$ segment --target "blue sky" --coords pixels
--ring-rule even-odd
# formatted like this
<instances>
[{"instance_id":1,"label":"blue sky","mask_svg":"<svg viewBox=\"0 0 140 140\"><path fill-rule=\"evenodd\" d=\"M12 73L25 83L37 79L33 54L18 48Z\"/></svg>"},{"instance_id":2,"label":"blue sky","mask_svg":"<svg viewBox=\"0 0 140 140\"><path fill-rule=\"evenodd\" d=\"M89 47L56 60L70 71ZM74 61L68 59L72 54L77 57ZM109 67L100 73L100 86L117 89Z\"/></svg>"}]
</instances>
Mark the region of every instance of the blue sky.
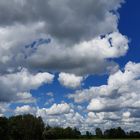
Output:
<instances>
[{"instance_id":1,"label":"blue sky","mask_svg":"<svg viewBox=\"0 0 140 140\"><path fill-rule=\"evenodd\" d=\"M129 61L140 62L139 51L140 51L139 44L139 33L140 31L139 26L140 22L139 18L140 20L139 9L139 1L131 2L133 1L127 0L125 4L123 6L119 11L120 14L119 27L118 27L121 33L127 35L127 36L130 40L129 46L129 50L126 56L122 59L121 60L119 63L123 62L122 63L123 65Z\"/></svg>"},{"instance_id":2,"label":"blue sky","mask_svg":"<svg viewBox=\"0 0 140 140\"><path fill-rule=\"evenodd\" d=\"M129 0L113 0L109 3L107 0L72 1L68 0L64 1L60 0L59 3L57 0L47 1L43 0L39 1L32 0L29 2L25 0L21 1L16 1L10 2L6 0L0 2L0 14L0 41L1 39L0 48L0 98L0 116L4 115L9 116L30 113L37 116L40 116L44 119L45 123L53 126L58 125L64 127L70 126L79 128L82 133L89 129L92 133L95 127L107 128L120 126L127 130L134 129L139 130L140 116L140 97L139 93L140 89L140 59L139 55L140 51L139 36L140 29L139 28L140 23L139 6L140 2L137 0L133 1Z\"/></svg>"}]
</instances>

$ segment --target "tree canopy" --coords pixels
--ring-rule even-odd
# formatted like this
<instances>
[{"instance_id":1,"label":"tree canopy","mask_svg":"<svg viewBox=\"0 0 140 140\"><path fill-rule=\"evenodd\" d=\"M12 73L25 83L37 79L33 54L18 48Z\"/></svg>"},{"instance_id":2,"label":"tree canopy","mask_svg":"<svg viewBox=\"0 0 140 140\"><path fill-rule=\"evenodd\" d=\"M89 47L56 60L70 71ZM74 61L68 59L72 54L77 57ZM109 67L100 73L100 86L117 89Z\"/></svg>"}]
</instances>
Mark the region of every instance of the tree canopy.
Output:
<instances>
[{"instance_id":1,"label":"tree canopy","mask_svg":"<svg viewBox=\"0 0 140 140\"><path fill-rule=\"evenodd\" d=\"M4 117L0 117L0 140L38 140L57 139L64 139L69 138L67 139L77 138L75 139L82 138L140 138L140 132L136 131L125 132L121 127L108 129L103 132L100 128L96 128L95 130L95 134L92 134L92 133L88 131L84 134L81 134L79 130L76 128L72 128L68 127L66 128L56 127L52 127L48 125L46 127L41 117L36 117L32 115L28 114L27 115L23 115L13 116L8 118Z\"/></svg>"}]
</instances>

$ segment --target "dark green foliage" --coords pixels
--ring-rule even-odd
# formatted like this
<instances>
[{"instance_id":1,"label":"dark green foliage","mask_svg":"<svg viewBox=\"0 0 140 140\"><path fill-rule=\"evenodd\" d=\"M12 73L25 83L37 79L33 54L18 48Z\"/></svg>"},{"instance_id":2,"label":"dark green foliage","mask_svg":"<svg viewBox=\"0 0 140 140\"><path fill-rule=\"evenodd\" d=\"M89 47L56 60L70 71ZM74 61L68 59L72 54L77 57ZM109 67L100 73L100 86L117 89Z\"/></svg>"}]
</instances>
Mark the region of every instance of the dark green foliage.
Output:
<instances>
[{"instance_id":1,"label":"dark green foliage","mask_svg":"<svg viewBox=\"0 0 140 140\"><path fill-rule=\"evenodd\" d=\"M116 128L113 128L109 129L104 132L104 137L107 138L125 138L126 136L125 131L120 127Z\"/></svg>"},{"instance_id":2,"label":"dark green foliage","mask_svg":"<svg viewBox=\"0 0 140 140\"><path fill-rule=\"evenodd\" d=\"M8 124L8 119L5 117L0 117L0 139L5 140L9 139L8 138L8 135L6 135L8 131L8 127L9 129Z\"/></svg>"},{"instance_id":3,"label":"dark green foliage","mask_svg":"<svg viewBox=\"0 0 140 140\"><path fill-rule=\"evenodd\" d=\"M96 128L95 131L96 135L94 135L88 131L87 131L85 135L81 135L80 131L75 128L71 128L69 127L65 128L57 127L44 126L44 123L41 117L37 117L27 114L29 115L21 115L15 116L8 118L4 117L0 117L0 140L39 140L58 139L74 139L83 138L87 139L92 138L133 138L140 138L140 132L136 131L132 131L125 133L125 132L121 127L108 129L104 131L104 134L100 128Z\"/></svg>"},{"instance_id":4,"label":"dark green foliage","mask_svg":"<svg viewBox=\"0 0 140 140\"><path fill-rule=\"evenodd\" d=\"M86 131L86 136L85 134L86 138L92 138L92 134L88 131Z\"/></svg>"},{"instance_id":5,"label":"dark green foliage","mask_svg":"<svg viewBox=\"0 0 140 140\"><path fill-rule=\"evenodd\" d=\"M73 129L69 127L65 128L56 127L52 127L52 128L47 126L43 133L43 136L44 140L51 139L56 139L61 138L59 139L70 138L80 138L81 134L80 131L79 131L75 128Z\"/></svg>"},{"instance_id":6,"label":"dark green foliage","mask_svg":"<svg viewBox=\"0 0 140 140\"><path fill-rule=\"evenodd\" d=\"M131 131L127 133L127 136L130 138L140 138L140 132L136 131Z\"/></svg>"},{"instance_id":7,"label":"dark green foliage","mask_svg":"<svg viewBox=\"0 0 140 140\"><path fill-rule=\"evenodd\" d=\"M96 133L96 137L102 138L103 137L102 130L100 128L96 128L95 133Z\"/></svg>"},{"instance_id":8,"label":"dark green foliage","mask_svg":"<svg viewBox=\"0 0 140 140\"><path fill-rule=\"evenodd\" d=\"M42 133L44 129L44 124L41 118L37 118L31 115L24 115L22 116L18 116L9 118L9 125L11 129L10 130L10 134L13 140L20 139L18 138L25 140L41 140L42 138Z\"/></svg>"}]
</instances>

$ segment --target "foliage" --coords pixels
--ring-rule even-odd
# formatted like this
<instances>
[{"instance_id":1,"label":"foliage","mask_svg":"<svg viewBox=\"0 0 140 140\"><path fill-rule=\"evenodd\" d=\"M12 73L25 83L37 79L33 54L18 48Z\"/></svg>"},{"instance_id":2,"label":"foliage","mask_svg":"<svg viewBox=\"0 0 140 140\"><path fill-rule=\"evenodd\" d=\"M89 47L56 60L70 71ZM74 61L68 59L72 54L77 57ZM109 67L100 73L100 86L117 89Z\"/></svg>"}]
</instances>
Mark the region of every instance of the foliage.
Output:
<instances>
[{"instance_id":1,"label":"foliage","mask_svg":"<svg viewBox=\"0 0 140 140\"><path fill-rule=\"evenodd\" d=\"M88 138L86 139L93 138L140 138L140 132L136 131L131 131L126 133L121 127L108 129L103 132L102 131L100 128L96 128L95 131L96 135L93 135L91 132L87 131L85 135L81 135L80 131L78 129L74 128L67 127L67 128L45 126L43 121L41 117L37 117L27 114L29 115L23 115L13 116L9 118L4 117L0 117L0 140L38 140L57 139L68 139L77 138L75 139L82 138Z\"/></svg>"},{"instance_id":2,"label":"foliage","mask_svg":"<svg viewBox=\"0 0 140 140\"><path fill-rule=\"evenodd\" d=\"M96 136L100 138L103 137L102 130L100 128L96 128L95 133L96 131Z\"/></svg>"},{"instance_id":3,"label":"foliage","mask_svg":"<svg viewBox=\"0 0 140 140\"><path fill-rule=\"evenodd\" d=\"M126 136L125 131L120 127L116 128L113 128L109 129L104 132L104 137L109 138L125 138Z\"/></svg>"},{"instance_id":4,"label":"foliage","mask_svg":"<svg viewBox=\"0 0 140 140\"><path fill-rule=\"evenodd\" d=\"M0 139L5 140L9 139L8 138L8 135L4 135L8 132L8 119L5 117L0 117Z\"/></svg>"},{"instance_id":5,"label":"foliage","mask_svg":"<svg viewBox=\"0 0 140 140\"><path fill-rule=\"evenodd\" d=\"M48 130L48 126L47 129L44 130L43 135L44 140L51 139L55 139L59 138L63 139L68 138L80 138L81 134L80 131L79 131L75 128L73 129L69 127L65 128L55 127L49 127L49 128Z\"/></svg>"},{"instance_id":6,"label":"foliage","mask_svg":"<svg viewBox=\"0 0 140 140\"><path fill-rule=\"evenodd\" d=\"M4 132L3 131L0 138L0 139L5 140L2 136L1 136L2 135L5 136L9 136L9 139L11 140L42 140L42 133L44 129L44 123L40 117L35 117L32 115L18 115L20 116L15 116L11 117L4 122L0 121L0 127ZM1 117L0 120L4 119L5 118ZM7 140L8 140L8 138L5 139ZM3 127L5 125L5 128ZM3 126L1 125L3 124Z\"/></svg>"}]
</instances>

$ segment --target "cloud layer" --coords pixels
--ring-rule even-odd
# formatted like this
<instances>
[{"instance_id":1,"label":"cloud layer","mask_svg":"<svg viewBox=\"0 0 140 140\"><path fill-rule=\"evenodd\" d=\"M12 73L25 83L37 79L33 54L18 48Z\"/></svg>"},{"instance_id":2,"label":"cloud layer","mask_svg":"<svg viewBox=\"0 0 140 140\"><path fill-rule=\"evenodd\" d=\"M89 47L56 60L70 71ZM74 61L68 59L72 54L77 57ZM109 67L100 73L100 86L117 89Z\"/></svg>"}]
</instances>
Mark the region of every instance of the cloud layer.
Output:
<instances>
[{"instance_id":1,"label":"cloud layer","mask_svg":"<svg viewBox=\"0 0 140 140\"><path fill-rule=\"evenodd\" d=\"M102 38L100 37L95 38L87 42L85 41L81 43L75 45L71 47L67 47L60 44L55 44L52 46L53 43L48 45L48 47L42 46L40 46L36 52L28 57L27 60L30 66L34 69L39 69L55 71L71 73L74 73L78 75L95 74L103 73L111 71L113 71L117 68L117 64L115 64L115 62L107 60L110 59L117 58L125 55L128 49L128 41L126 37L117 32L114 32Z\"/></svg>"},{"instance_id":2,"label":"cloud layer","mask_svg":"<svg viewBox=\"0 0 140 140\"><path fill-rule=\"evenodd\" d=\"M89 112L89 118L95 119L99 117L98 123L103 123L106 121L104 114L109 114L111 113L113 115L113 119L112 116L110 119L110 114L108 117L110 124L110 126L113 126L113 121L111 120L117 120L116 124L121 125L124 127L124 125L128 126L132 126L138 122L140 121L139 117L135 114L139 114L140 109L140 98L139 94L140 88L139 89L140 82L140 78L139 80L140 74L140 70L139 72L140 67L140 63L138 63L128 62L125 67L123 71L119 70L115 73L110 75L108 79L107 85L103 85L96 87L92 87L88 89L78 90L75 94L71 94L70 93L69 98L73 98L75 102L80 104L82 102L89 102L87 109ZM101 116L101 121L100 119Z\"/></svg>"},{"instance_id":3,"label":"cloud layer","mask_svg":"<svg viewBox=\"0 0 140 140\"><path fill-rule=\"evenodd\" d=\"M90 39L96 36L112 32L117 29L117 23L118 17L112 12L110 11L115 11L119 8L121 3L122 3L122 0L114 0L109 3L105 0L104 1L100 0L89 0L85 2L84 1L76 0L78 1L64 0L57 1L55 0L50 0L46 1L42 0L39 1L35 0L29 0L31 1L24 0L16 1L18 0L11 1L5 0L1 0L0 5L0 11L1 15L0 16L1 21L0 24L2 26L12 25L16 23L25 24L30 23L34 23L39 21L43 21L45 24L45 28L44 32L62 41L62 39L74 42L72 41L79 41L83 39ZM4 16L7 15L6 17Z\"/></svg>"},{"instance_id":4,"label":"cloud layer","mask_svg":"<svg viewBox=\"0 0 140 140\"><path fill-rule=\"evenodd\" d=\"M78 1L62 0L58 2L56 0L48 1L40 0L42 1L32 0L29 2L25 0L19 1L15 0L11 2L5 0L0 1L0 20L0 41L1 39L0 50L1 58L0 62L1 66L0 71L3 72L16 71L19 66L25 67L31 70L41 70L76 73L77 74L84 74L105 72L110 70L116 64L107 60L125 55L127 51L128 47L127 45L128 41L126 37L120 34L117 28L118 20L119 17L117 13L117 9L121 6L122 0L114 0L109 3L105 0L106 1L98 0L89 0L85 2ZM48 37L52 39L50 45L43 44L35 47L31 47L27 48L25 46L33 42L39 38L48 38ZM7 18L4 16L7 15Z\"/></svg>"},{"instance_id":5,"label":"cloud layer","mask_svg":"<svg viewBox=\"0 0 140 140\"><path fill-rule=\"evenodd\" d=\"M18 102L32 102L33 100L33 98L31 94L30 95L30 90L32 89L36 89L44 83L50 83L54 80L53 79L54 76L46 72L42 73L32 74L26 69L21 69L20 71L16 73L12 73L3 75L0 76L0 90L1 88L0 101L3 102L13 102L11 101Z\"/></svg>"}]
</instances>

